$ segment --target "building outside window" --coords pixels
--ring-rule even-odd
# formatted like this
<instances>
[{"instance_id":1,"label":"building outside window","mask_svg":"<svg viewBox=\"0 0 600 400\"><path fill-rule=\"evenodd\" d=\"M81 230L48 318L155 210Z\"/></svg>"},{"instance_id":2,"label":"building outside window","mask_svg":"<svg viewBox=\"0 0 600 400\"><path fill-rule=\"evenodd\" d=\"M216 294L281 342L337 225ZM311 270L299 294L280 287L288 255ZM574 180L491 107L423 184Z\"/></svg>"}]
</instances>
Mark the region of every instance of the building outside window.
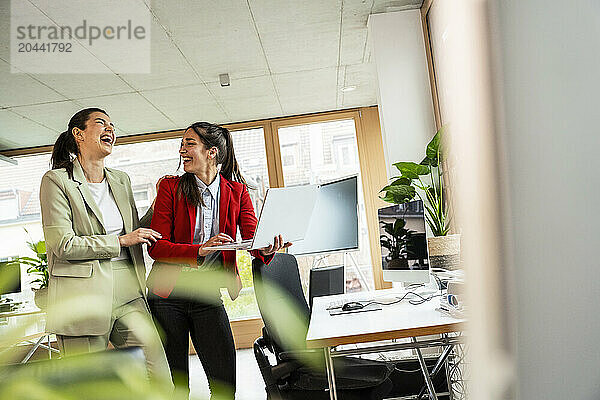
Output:
<instances>
[{"instance_id":1,"label":"building outside window","mask_svg":"<svg viewBox=\"0 0 600 400\"><path fill-rule=\"evenodd\" d=\"M41 212L39 198L39 186L43 175L49 168L50 154L40 154L28 156L16 157L19 165L14 165L6 163L0 163L0 238L0 260L16 256L34 256L26 242L30 240L38 241L43 239L43 234L41 226ZM27 265L21 265L21 278L22 292L20 296L23 300L32 299L31 281L35 279L26 273Z\"/></svg>"}]
</instances>

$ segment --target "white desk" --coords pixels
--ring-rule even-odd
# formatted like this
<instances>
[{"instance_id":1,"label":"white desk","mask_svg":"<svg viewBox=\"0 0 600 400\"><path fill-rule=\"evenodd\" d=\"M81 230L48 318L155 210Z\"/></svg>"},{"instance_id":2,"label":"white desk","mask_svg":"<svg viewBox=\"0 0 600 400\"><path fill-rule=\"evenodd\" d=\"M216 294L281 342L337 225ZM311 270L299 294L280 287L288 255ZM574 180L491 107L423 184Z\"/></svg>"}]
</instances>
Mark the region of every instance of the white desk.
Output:
<instances>
[{"instance_id":1,"label":"white desk","mask_svg":"<svg viewBox=\"0 0 600 400\"><path fill-rule=\"evenodd\" d=\"M327 308L332 301L343 299L350 301L383 298L387 299L405 294L394 289L365 293L363 292L314 298L311 319L306 339L308 348L324 348L331 400L337 399L332 358L347 355L354 355L404 349L416 349L429 394L431 399L437 399L430 376L420 350L424 347L441 346L445 348L436 365L439 370L454 345L461 340L457 337L443 337L439 339L417 341L416 337L420 336L458 332L463 330L465 320L446 315L436 310L439 305L439 296L419 305L410 305L408 300L415 297L410 296L397 304L382 306L382 310L330 316ZM373 346L349 350L334 350L337 345L361 343L400 338L411 338L411 343L401 343L379 346Z\"/></svg>"},{"instance_id":2,"label":"white desk","mask_svg":"<svg viewBox=\"0 0 600 400\"><path fill-rule=\"evenodd\" d=\"M31 303L24 307L13 311L0 313L0 321L4 322L0 325L0 335L4 335L8 332L15 332L22 326L24 335L19 337L19 343L24 343L31 344L32 347L22 360L21 363L26 363L39 347L48 350L49 359L52 357L51 352L59 353L59 351L51 346L51 338L52 334L45 332L45 312L41 310ZM10 348L3 350L7 352L11 350ZM45 340L48 344L43 344Z\"/></svg>"}]
</instances>

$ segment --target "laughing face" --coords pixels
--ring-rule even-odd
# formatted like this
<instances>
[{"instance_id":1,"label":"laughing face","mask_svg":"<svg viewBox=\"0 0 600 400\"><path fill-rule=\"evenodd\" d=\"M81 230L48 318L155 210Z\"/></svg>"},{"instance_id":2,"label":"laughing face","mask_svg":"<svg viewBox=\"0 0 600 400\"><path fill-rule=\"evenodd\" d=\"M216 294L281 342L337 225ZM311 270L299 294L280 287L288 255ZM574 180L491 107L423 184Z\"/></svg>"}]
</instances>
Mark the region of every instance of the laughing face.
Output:
<instances>
[{"instance_id":1,"label":"laughing face","mask_svg":"<svg viewBox=\"0 0 600 400\"><path fill-rule=\"evenodd\" d=\"M198 174L211 168L216 168L216 163L215 159L217 150L215 147L209 149L200 141L199 137L192 128L184 131L179 152L182 160L184 171L189 173Z\"/></svg>"},{"instance_id":2,"label":"laughing face","mask_svg":"<svg viewBox=\"0 0 600 400\"><path fill-rule=\"evenodd\" d=\"M82 130L75 128L73 133L78 143L80 152L90 158L103 158L111 154L116 138L114 130L114 125L106 114L99 112L92 112L86 123L86 129Z\"/></svg>"}]
</instances>

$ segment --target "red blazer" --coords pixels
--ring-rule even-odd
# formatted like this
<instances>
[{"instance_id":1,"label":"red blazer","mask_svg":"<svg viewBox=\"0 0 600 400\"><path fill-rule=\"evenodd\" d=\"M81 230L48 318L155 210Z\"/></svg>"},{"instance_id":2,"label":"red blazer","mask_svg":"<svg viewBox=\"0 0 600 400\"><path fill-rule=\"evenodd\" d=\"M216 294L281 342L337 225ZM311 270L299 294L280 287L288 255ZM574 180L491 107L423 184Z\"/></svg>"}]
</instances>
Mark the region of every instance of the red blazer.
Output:
<instances>
[{"instance_id":1,"label":"red blazer","mask_svg":"<svg viewBox=\"0 0 600 400\"><path fill-rule=\"evenodd\" d=\"M149 247L148 251L150 256L160 263L154 263L152 270L148 279L152 291L157 295L164 298L168 297L175 286L182 264L186 264L193 268L197 268L197 256L200 245L192 244L195 227L197 207L190 204L186 198L177 194L179 177L163 179L159 187L154 208L154 212L151 223L151 228L161 234L162 238ZM252 238L256 229L257 221L248 191L244 184L232 181L220 176L219 227L219 232L227 234L235 239L239 224L242 239ZM238 295L242 287L236 260L236 251L222 251L223 260L225 269L235 274L235 283L228 287L229 294L234 300ZM255 250L250 253L260 259L267 265L274 256L262 256L259 251Z\"/></svg>"}]
</instances>

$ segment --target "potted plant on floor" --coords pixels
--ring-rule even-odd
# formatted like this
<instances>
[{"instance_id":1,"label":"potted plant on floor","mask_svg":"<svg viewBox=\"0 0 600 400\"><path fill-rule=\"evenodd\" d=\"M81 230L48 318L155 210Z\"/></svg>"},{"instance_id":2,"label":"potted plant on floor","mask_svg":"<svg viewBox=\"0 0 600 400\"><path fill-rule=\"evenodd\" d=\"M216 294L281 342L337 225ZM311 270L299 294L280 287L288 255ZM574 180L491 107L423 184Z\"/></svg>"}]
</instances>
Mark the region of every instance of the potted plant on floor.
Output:
<instances>
[{"instance_id":1,"label":"potted plant on floor","mask_svg":"<svg viewBox=\"0 0 600 400\"><path fill-rule=\"evenodd\" d=\"M45 309L47 304L47 300L48 282L49 278L45 240L33 241L30 235L30 239L27 243L28 247L36 254L35 258L31 257L19 257L18 262L28 265L27 273L33 274L38 278L31 282L37 286L32 288L34 292L34 303L41 309Z\"/></svg>"},{"instance_id":2,"label":"potted plant on floor","mask_svg":"<svg viewBox=\"0 0 600 400\"><path fill-rule=\"evenodd\" d=\"M441 147L443 132L443 126L437 132L427 146L425 158L419 164L412 162L398 162L393 165L397 168L401 175L395 178L392 183L380 190L385 194L380 198L387 202L395 204L401 204L411 201L417 197L422 200L426 211L426 220L434 236L428 239L429 256L431 268L439 268L450 270L458 268L460 261L460 234L449 234L450 228L447 203L442 165L443 152Z\"/></svg>"}]
</instances>

